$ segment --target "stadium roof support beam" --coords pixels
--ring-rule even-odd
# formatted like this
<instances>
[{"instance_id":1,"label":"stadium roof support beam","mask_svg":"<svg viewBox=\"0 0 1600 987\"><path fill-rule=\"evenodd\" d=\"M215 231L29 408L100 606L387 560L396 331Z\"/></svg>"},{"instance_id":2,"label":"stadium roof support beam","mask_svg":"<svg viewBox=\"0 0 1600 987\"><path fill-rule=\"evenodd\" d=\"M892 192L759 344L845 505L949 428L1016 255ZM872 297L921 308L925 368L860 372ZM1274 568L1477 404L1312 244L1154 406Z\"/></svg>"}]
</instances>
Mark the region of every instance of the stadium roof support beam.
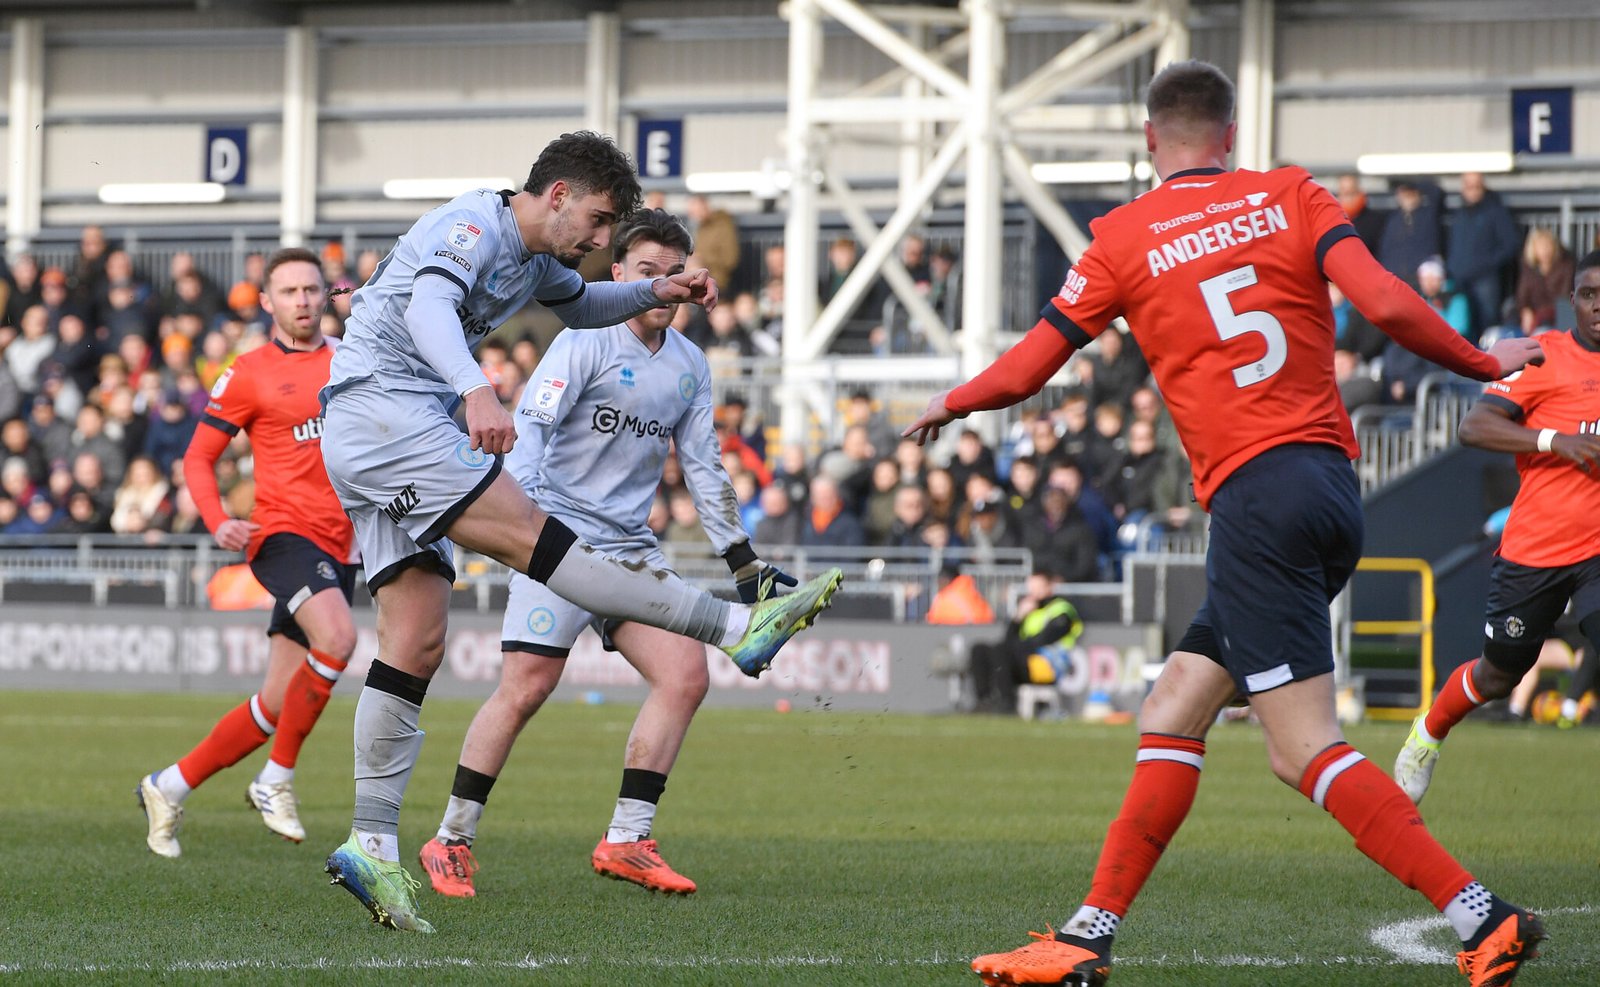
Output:
<instances>
[{"instance_id":1,"label":"stadium roof support beam","mask_svg":"<svg viewBox=\"0 0 1600 987\"><path fill-rule=\"evenodd\" d=\"M315 28L299 24L285 30L280 226L282 243L289 246L303 246L307 241L317 221L318 41Z\"/></svg>"},{"instance_id":2,"label":"stadium roof support beam","mask_svg":"<svg viewBox=\"0 0 1600 987\"><path fill-rule=\"evenodd\" d=\"M603 134L613 135L620 141L621 65L622 31L621 16L614 11L594 11L587 16L585 72L585 122L588 129Z\"/></svg>"},{"instance_id":3,"label":"stadium roof support beam","mask_svg":"<svg viewBox=\"0 0 1600 987\"><path fill-rule=\"evenodd\" d=\"M1017 146L1078 147L1124 155L1143 150L1136 99L1127 100L1125 129L1088 128L1080 108L1052 104L1061 92L1097 80L1156 49L1168 59L1187 54L1189 0L1144 0L1134 3L1057 3L1029 6L997 0L965 0L958 13L966 29L933 46L933 26L958 27L948 8L934 8L925 17L913 6L882 9L850 0L791 0L779 9L790 22L789 164L792 176L787 242L784 355L791 362L820 356L918 215L939 192L964 155L966 216L961 347L963 372L974 373L993 358L1002 315L1001 243L1002 197L1007 180L1058 240L1076 255L1088 239L1051 192L1031 177L1029 157ZM834 177L825 150L852 141L880 144L893 133L921 153L902 153L899 207L869 244L834 300L818 315L814 294L819 257L818 191L850 188ZM1008 19L1034 14L1102 22L1008 91L1002 84ZM848 28L899 64L844 98L818 99L822 21L826 16ZM783 426L790 435L804 435L799 402L786 403ZM893 123L860 137L838 124ZM959 79L945 63L965 51L967 79ZM945 143L930 160L926 151L941 139Z\"/></svg>"},{"instance_id":4,"label":"stadium roof support beam","mask_svg":"<svg viewBox=\"0 0 1600 987\"><path fill-rule=\"evenodd\" d=\"M1273 77L1275 0L1243 0L1240 10L1241 34L1237 94L1237 128L1235 158L1241 169L1262 170L1272 167L1273 121L1275 111Z\"/></svg>"},{"instance_id":5,"label":"stadium roof support beam","mask_svg":"<svg viewBox=\"0 0 1600 987\"><path fill-rule=\"evenodd\" d=\"M44 60L45 53L43 21L36 17L16 18L10 25L11 42L7 138L9 167L6 210L7 250L14 255L27 250L32 239L38 235L42 227Z\"/></svg>"}]
</instances>

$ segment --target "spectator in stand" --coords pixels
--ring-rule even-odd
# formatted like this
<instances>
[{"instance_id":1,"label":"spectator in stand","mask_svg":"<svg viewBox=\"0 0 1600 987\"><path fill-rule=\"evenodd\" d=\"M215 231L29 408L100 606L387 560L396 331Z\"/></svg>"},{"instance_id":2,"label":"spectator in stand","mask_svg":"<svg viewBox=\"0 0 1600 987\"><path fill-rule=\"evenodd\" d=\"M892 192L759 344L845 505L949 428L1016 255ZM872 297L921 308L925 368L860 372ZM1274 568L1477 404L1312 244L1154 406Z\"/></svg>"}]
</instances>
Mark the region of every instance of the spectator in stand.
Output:
<instances>
[{"instance_id":1,"label":"spectator in stand","mask_svg":"<svg viewBox=\"0 0 1600 987\"><path fill-rule=\"evenodd\" d=\"M924 484L928 495L927 513L930 522L952 528L962 507L961 494L955 484L953 476L948 469L935 468L928 471Z\"/></svg>"},{"instance_id":2,"label":"spectator in stand","mask_svg":"<svg viewBox=\"0 0 1600 987\"><path fill-rule=\"evenodd\" d=\"M866 429L869 442L879 455L886 455L898 445L900 437L882 409L875 404L871 391L865 388L858 388L852 391L844 410L844 423L846 427L860 426Z\"/></svg>"},{"instance_id":3,"label":"spectator in stand","mask_svg":"<svg viewBox=\"0 0 1600 987\"><path fill-rule=\"evenodd\" d=\"M1136 420L1127 427L1128 454L1116 479L1114 498L1117 515L1124 521L1135 522L1146 516L1154 515L1169 523L1168 510L1187 498L1188 468L1182 458L1172 451L1162 449L1157 445L1155 428L1148 422ZM1179 527L1188 520L1186 516L1180 519Z\"/></svg>"},{"instance_id":4,"label":"spectator in stand","mask_svg":"<svg viewBox=\"0 0 1600 987\"><path fill-rule=\"evenodd\" d=\"M1117 548L1118 521L1109 503L1096 487L1088 483L1083 471L1073 463L1053 465L1046 478L1046 487L1059 487L1067 491L1093 532L1098 550L1103 555L1109 557L1114 554Z\"/></svg>"},{"instance_id":5,"label":"spectator in stand","mask_svg":"<svg viewBox=\"0 0 1600 987\"><path fill-rule=\"evenodd\" d=\"M1472 320L1470 303L1466 297L1450 289L1447 284L1445 266L1439 258L1430 258L1419 265L1416 277L1419 294L1452 328L1465 337L1472 338Z\"/></svg>"},{"instance_id":6,"label":"spectator in stand","mask_svg":"<svg viewBox=\"0 0 1600 987\"><path fill-rule=\"evenodd\" d=\"M29 481L35 485L43 484L48 474L48 458L35 440L27 422L20 418L14 417L5 420L0 427L0 460L10 461L15 460L22 462L26 468Z\"/></svg>"},{"instance_id":7,"label":"spectator in stand","mask_svg":"<svg viewBox=\"0 0 1600 987\"><path fill-rule=\"evenodd\" d=\"M48 324L51 331L55 332L61 319L68 316L84 317L85 312L73 302L69 295L67 276L58 268L49 268L40 275L40 303L48 313Z\"/></svg>"},{"instance_id":8,"label":"spectator in stand","mask_svg":"<svg viewBox=\"0 0 1600 987\"><path fill-rule=\"evenodd\" d=\"M1338 348L1334 354L1334 371L1342 403L1348 413L1362 406L1381 403L1384 395L1383 387L1371 374L1366 364L1357 352Z\"/></svg>"},{"instance_id":9,"label":"spectator in stand","mask_svg":"<svg viewBox=\"0 0 1600 987\"><path fill-rule=\"evenodd\" d=\"M1484 329L1500 324L1504 282L1508 266L1516 259L1520 248L1520 237L1514 220L1497 193L1488 189L1482 173L1468 172L1461 176L1461 206L1452 214L1448 245L1448 272L1456 288L1469 300L1471 308L1471 328L1466 337L1476 342Z\"/></svg>"},{"instance_id":10,"label":"spectator in stand","mask_svg":"<svg viewBox=\"0 0 1600 987\"><path fill-rule=\"evenodd\" d=\"M41 369L58 348L58 339L50 329L47 310L42 306L34 306L24 312L18 337L4 348L4 358L25 399L40 391Z\"/></svg>"},{"instance_id":11,"label":"spectator in stand","mask_svg":"<svg viewBox=\"0 0 1600 987\"><path fill-rule=\"evenodd\" d=\"M972 476L981 476L990 481L997 481L998 471L993 452L984 444L980 435L973 428L964 428L958 437L956 451L947 467L956 489L964 494L969 490L969 481Z\"/></svg>"},{"instance_id":12,"label":"spectator in stand","mask_svg":"<svg viewBox=\"0 0 1600 987\"><path fill-rule=\"evenodd\" d=\"M928 293L929 304L941 315L947 328L953 331L960 328L960 283L955 271L958 256L952 247L942 244L932 254L929 263L930 275Z\"/></svg>"},{"instance_id":13,"label":"spectator in stand","mask_svg":"<svg viewBox=\"0 0 1600 987\"><path fill-rule=\"evenodd\" d=\"M802 516L792 503L786 485L779 483L773 483L762 490L759 496L762 517L752 530L752 543L768 550L775 546L789 546L799 544L804 525Z\"/></svg>"},{"instance_id":14,"label":"spectator in stand","mask_svg":"<svg viewBox=\"0 0 1600 987\"><path fill-rule=\"evenodd\" d=\"M925 238L917 233L908 233L900 243L900 259L918 290L926 294L931 284L932 273Z\"/></svg>"},{"instance_id":15,"label":"spectator in stand","mask_svg":"<svg viewBox=\"0 0 1600 987\"><path fill-rule=\"evenodd\" d=\"M511 346L510 355L511 361L517 366L525 381L530 381L534 379L541 356L540 346L529 336L524 335L516 340Z\"/></svg>"},{"instance_id":16,"label":"spectator in stand","mask_svg":"<svg viewBox=\"0 0 1600 987\"><path fill-rule=\"evenodd\" d=\"M989 487L991 492L969 502L956 533L962 542L973 551L973 560L984 563L993 563L996 549L1011 549L1024 547L1024 538L1015 517L1009 509L1002 492L984 477L975 476L972 483Z\"/></svg>"},{"instance_id":17,"label":"spectator in stand","mask_svg":"<svg viewBox=\"0 0 1600 987\"><path fill-rule=\"evenodd\" d=\"M98 488L104 484L106 477L122 477L127 461L120 444L106 434L106 413L96 404L86 403L79 410L76 421L77 425L73 437L72 454L74 458L74 478L83 486L98 494ZM94 460L101 473L99 482L91 483L78 474L78 465L86 453ZM109 494L105 502L109 506Z\"/></svg>"},{"instance_id":18,"label":"spectator in stand","mask_svg":"<svg viewBox=\"0 0 1600 987\"><path fill-rule=\"evenodd\" d=\"M1125 435L1125 418L1122 406L1108 401L1096 407L1094 414L1094 429L1099 441L1091 450L1091 455L1079 465L1091 485L1106 495L1109 504L1108 486L1112 486L1128 455L1128 445Z\"/></svg>"},{"instance_id":19,"label":"spectator in stand","mask_svg":"<svg viewBox=\"0 0 1600 987\"><path fill-rule=\"evenodd\" d=\"M50 360L50 365L69 379L80 396L89 394L95 390L99 381L102 350L89 333L83 320L76 317L66 317L57 326L57 347ZM60 408L64 415L66 409Z\"/></svg>"},{"instance_id":20,"label":"spectator in stand","mask_svg":"<svg viewBox=\"0 0 1600 987\"><path fill-rule=\"evenodd\" d=\"M898 465L891 459L880 459L872 466L870 487L862 513L862 522L868 545L885 545L895 522L895 498L900 487Z\"/></svg>"},{"instance_id":21,"label":"spectator in stand","mask_svg":"<svg viewBox=\"0 0 1600 987\"><path fill-rule=\"evenodd\" d=\"M840 446L823 454L817 461L817 474L833 479L848 511L859 516L871 484L871 472L878 455L864 426L851 426L845 430Z\"/></svg>"},{"instance_id":22,"label":"spectator in stand","mask_svg":"<svg viewBox=\"0 0 1600 987\"><path fill-rule=\"evenodd\" d=\"M145 436L148 430L148 420L136 407L135 393L127 388L118 388L109 395L105 407L105 434L117 443L125 462L130 462L137 455L143 454ZM159 402L159 387L156 396Z\"/></svg>"},{"instance_id":23,"label":"spectator in stand","mask_svg":"<svg viewBox=\"0 0 1600 987\"><path fill-rule=\"evenodd\" d=\"M810 501L799 543L809 549L853 548L865 545L865 535L858 517L848 507L841 496L838 485L830 476L820 474L812 479L810 486ZM826 552L813 552L817 561L825 561Z\"/></svg>"},{"instance_id":24,"label":"spectator in stand","mask_svg":"<svg viewBox=\"0 0 1600 987\"><path fill-rule=\"evenodd\" d=\"M928 467L924 448L912 439L899 439L894 448L894 458L898 467L900 483L921 487L925 484Z\"/></svg>"},{"instance_id":25,"label":"spectator in stand","mask_svg":"<svg viewBox=\"0 0 1600 987\"><path fill-rule=\"evenodd\" d=\"M231 350L227 336L222 331L213 331L205 334L202 338L199 356L195 359L195 368L202 386L209 392L223 372L230 366L235 356Z\"/></svg>"},{"instance_id":26,"label":"spectator in stand","mask_svg":"<svg viewBox=\"0 0 1600 987\"><path fill-rule=\"evenodd\" d=\"M1097 463L1105 456L1100 448L1102 440L1092 427L1090 416L1090 407L1087 395L1082 390L1074 390L1063 399L1057 410L1060 440L1059 455L1056 460L1072 464Z\"/></svg>"},{"instance_id":27,"label":"spectator in stand","mask_svg":"<svg viewBox=\"0 0 1600 987\"><path fill-rule=\"evenodd\" d=\"M116 349L124 338L134 334L146 339L153 338L155 322L147 308L138 300L137 291L133 286L125 284L113 284L108 287L95 335L107 348Z\"/></svg>"},{"instance_id":28,"label":"spectator in stand","mask_svg":"<svg viewBox=\"0 0 1600 987\"><path fill-rule=\"evenodd\" d=\"M382 258L382 253L374 249L365 249L358 254L355 273L355 279L358 285L365 285L375 272Z\"/></svg>"},{"instance_id":29,"label":"spectator in stand","mask_svg":"<svg viewBox=\"0 0 1600 987\"><path fill-rule=\"evenodd\" d=\"M19 254L10 266L9 292L0 311L0 325L17 326L23 312L29 307L42 303L39 280L41 271L32 255Z\"/></svg>"},{"instance_id":30,"label":"spectator in stand","mask_svg":"<svg viewBox=\"0 0 1600 987\"><path fill-rule=\"evenodd\" d=\"M193 372L193 344L189 338L179 333L172 333L162 340L160 352L161 362L158 369L162 388L175 388L180 375Z\"/></svg>"},{"instance_id":31,"label":"spectator in stand","mask_svg":"<svg viewBox=\"0 0 1600 987\"><path fill-rule=\"evenodd\" d=\"M241 281L232 286L227 297L227 307L235 318L246 325L264 329L268 326L269 318L260 305L260 289L247 281Z\"/></svg>"},{"instance_id":32,"label":"spectator in stand","mask_svg":"<svg viewBox=\"0 0 1600 987\"><path fill-rule=\"evenodd\" d=\"M732 302L732 308L737 322L751 341L753 349L757 355L767 357L776 357L781 355L781 346L777 338L766 330L766 322L761 316L759 303L754 293L746 291L735 296Z\"/></svg>"},{"instance_id":33,"label":"spectator in stand","mask_svg":"<svg viewBox=\"0 0 1600 987\"><path fill-rule=\"evenodd\" d=\"M754 419L750 416L746 399L739 395L735 394L729 396L720 409L722 420L726 423L730 436L738 439L764 464L767 457L766 437L759 418ZM762 480L762 487L770 482L771 472L766 470L766 478Z\"/></svg>"},{"instance_id":34,"label":"spectator in stand","mask_svg":"<svg viewBox=\"0 0 1600 987\"><path fill-rule=\"evenodd\" d=\"M114 249L106 255L105 281L90 310L93 325L97 328L111 325L114 311L122 323L143 326L147 335L160 316L151 286L137 276L131 257L124 249ZM122 314L131 309L137 317Z\"/></svg>"},{"instance_id":35,"label":"spectator in stand","mask_svg":"<svg viewBox=\"0 0 1600 987\"><path fill-rule=\"evenodd\" d=\"M1415 288L1417 269L1426 259L1443 255L1442 226L1442 192L1437 185L1408 177L1400 179L1395 184L1395 199L1397 208L1387 219L1377 256L1384 267Z\"/></svg>"},{"instance_id":36,"label":"spectator in stand","mask_svg":"<svg viewBox=\"0 0 1600 987\"><path fill-rule=\"evenodd\" d=\"M149 343L142 336L128 336L123 339L117 350L117 354L121 357L127 374L135 384L146 371L152 369L154 355ZM104 376L102 376L102 385L104 385Z\"/></svg>"},{"instance_id":37,"label":"spectator in stand","mask_svg":"<svg viewBox=\"0 0 1600 987\"><path fill-rule=\"evenodd\" d=\"M1024 531L1024 544L1033 552L1035 567L1050 569L1066 582L1088 582L1098 579L1098 548L1094 532L1071 494L1057 485L1042 491L1039 509Z\"/></svg>"},{"instance_id":38,"label":"spectator in stand","mask_svg":"<svg viewBox=\"0 0 1600 987\"><path fill-rule=\"evenodd\" d=\"M668 498L669 522L661 541L673 544L678 555L709 556L712 551L692 495L687 489L680 488L672 491Z\"/></svg>"},{"instance_id":39,"label":"spectator in stand","mask_svg":"<svg viewBox=\"0 0 1600 987\"><path fill-rule=\"evenodd\" d=\"M1175 427L1160 396L1152 386L1145 386L1134 392L1130 400L1133 419L1150 422L1154 426L1158 446L1164 450L1177 453L1186 457Z\"/></svg>"},{"instance_id":40,"label":"spectator in stand","mask_svg":"<svg viewBox=\"0 0 1600 987\"><path fill-rule=\"evenodd\" d=\"M115 487L109 483L104 466L100 458L95 452L84 449L74 451L71 463L72 478L77 487L88 492L94 500L98 512L108 521L112 502L115 492Z\"/></svg>"},{"instance_id":41,"label":"spectator in stand","mask_svg":"<svg viewBox=\"0 0 1600 987\"><path fill-rule=\"evenodd\" d=\"M40 488L33 475L28 461L19 455L0 458L0 494L17 503L20 509L36 490Z\"/></svg>"},{"instance_id":42,"label":"spectator in stand","mask_svg":"<svg viewBox=\"0 0 1600 987\"><path fill-rule=\"evenodd\" d=\"M1379 252L1387 218L1384 214L1372 208L1365 192L1361 189L1359 175L1347 172L1337 177L1337 200L1360 238L1375 255Z\"/></svg>"},{"instance_id":43,"label":"spectator in stand","mask_svg":"<svg viewBox=\"0 0 1600 987\"><path fill-rule=\"evenodd\" d=\"M771 483L773 475L761 455L754 450L740 432L738 427L743 409L742 401L736 408L732 404L721 406L714 414L714 427L720 443L720 449L725 461L731 456L742 471L750 473L759 488Z\"/></svg>"},{"instance_id":44,"label":"spectator in stand","mask_svg":"<svg viewBox=\"0 0 1600 987\"><path fill-rule=\"evenodd\" d=\"M243 263L243 273L241 278L230 287L229 296L242 285L247 285L256 289L258 295L264 286L265 264L266 257L261 252L251 252L245 256Z\"/></svg>"},{"instance_id":45,"label":"spectator in stand","mask_svg":"<svg viewBox=\"0 0 1600 987\"><path fill-rule=\"evenodd\" d=\"M212 326L224 311L225 305L208 290L207 283L198 270L189 270L177 277L173 284L172 295L169 305L164 311L166 316L197 315L205 325Z\"/></svg>"},{"instance_id":46,"label":"spectator in stand","mask_svg":"<svg viewBox=\"0 0 1600 987\"><path fill-rule=\"evenodd\" d=\"M1335 344L1337 348L1354 351L1369 360L1382 352L1388 338L1357 310L1336 284L1328 282L1328 291L1335 324Z\"/></svg>"},{"instance_id":47,"label":"spectator in stand","mask_svg":"<svg viewBox=\"0 0 1600 987\"><path fill-rule=\"evenodd\" d=\"M705 315L710 334L692 340L704 350L714 376L722 377L736 375L744 371L737 363L755 356L754 346L748 334L739 324L731 306L720 305Z\"/></svg>"},{"instance_id":48,"label":"spectator in stand","mask_svg":"<svg viewBox=\"0 0 1600 987\"><path fill-rule=\"evenodd\" d=\"M928 512L928 497L923 489L908 484L896 487L894 501L894 520L885 536L883 547L927 549L926 532L929 525Z\"/></svg>"},{"instance_id":49,"label":"spectator in stand","mask_svg":"<svg viewBox=\"0 0 1600 987\"><path fill-rule=\"evenodd\" d=\"M1516 293L1520 324L1524 335L1532 335L1541 330L1571 328L1556 325L1557 302L1567 298L1574 280L1575 262L1571 254L1550 230L1538 226L1528 232L1523 250L1521 268Z\"/></svg>"},{"instance_id":50,"label":"spectator in stand","mask_svg":"<svg viewBox=\"0 0 1600 987\"><path fill-rule=\"evenodd\" d=\"M50 533L61 534L75 534L102 533L110 530L107 516L90 492L79 486L74 486L68 493L65 516L59 518Z\"/></svg>"},{"instance_id":51,"label":"spectator in stand","mask_svg":"<svg viewBox=\"0 0 1600 987\"><path fill-rule=\"evenodd\" d=\"M759 499L761 490L754 474L746 470L730 473L730 481L739 505L740 522L747 532L753 531L763 517Z\"/></svg>"},{"instance_id":52,"label":"spectator in stand","mask_svg":"<svg viewBox=\"0 0 1600 987\"><path fill-rule=\"evenodd\" d=\"M859 260L859 249L855 240L849 237L839 237L832 241L827 251L827 265L819 285L819 298L824 306L832 301ZM882 292L870 290L864 294L853 311L847 315L846 323L857 323L856 329L868 321L876 320L881 311Z\"/></svg>"},{"instance_id":53,"label":"spectator in stand","mask_svg":"<svg viewBox=\"0 0 1600 987\"><path fill-rule=\"evenodd\" d=\"M1103 332L1096 341L1093 352L1085 354L1078 362L1079 375L1089 392L1087 401L1095 406L1110 402L1126 408L1134 391L1143 386L1149 375L1149 368L1132 337L1120 331Z\"/></svg>"},{"instance_id":54,"label":"spectator in stand","mask_svg":"<svg viewBox=\"0 0 1600 987\"><path fill-rule=\"evenodd\" d=\"M1040 473L1037 461L1030 457L1020 457L1013 461L1007 481L1006 502L1020 523L1036 508L1039 487Z\"/></svg>"},{"instance_id":55,"label":"spectator in stand","mask_svg":"<svg viewBox=\"0 0 1600 987\"><path fill-rule=\"evenodd\" d=\"M781 453L778 466L774 473L774 485L783 485L791 502L799 510L803 510L808 500L811 473L808 467L804 448L795 443L784 447Z\"/></svg>"},{"instance_id":56,"label":"spectator in stand","mask_svg":"<svg viewBox=\"0 0 1600 987\"><path fill-rule=\"evenodd\" d=\"M195 431L198 420L191 414L183 396L177 389L165 390L160 406L150 419L144 438L143 453L154 461L163 473L170 471L174 462L180 462Z\"/></svg>"},{"instance_id":57,"label":"spectator in stand","mask_svg":"<svg viewBox=\"0 0 1600 987\"><path fill-rule=\"evenodd\" d=\"M44 491L38 491L25 501L22 513L2 530L5 534L15 536L35 536L52 532L60 523L64 515Z\"/></svg>"},{"instance_id":58,"label":"spectator in stand","mask_svg":"<svg viewBox=\"0 0 1600 987\"><path fill-rule=\"evenodd\" d=\"M35 444L49 464L66 463L70 458L72 442L72 429L59 415L54 401L44 395L38 395L31 402L29 429Z\"/></svg>"},{"instance_id":59,"label":"spectator in stand","mask_svg":"<svg viewBox=\"0 0 1600 987\"><path fill-rule=\"evenodd\" d=\"M174 484L173 511L165 526L167 532L174 535L195 536L210 534L188 487ZM181 465L181 457L177 462Z\"/></svg>"},{"instance_id":60,"label":"spectator in stand","mask_svg":"<svg viewBox=\"0 0 1600 987\"><path fill-rule=\"evenodd\" d=\"M150 458L139 456L130 461L122 483L115 494L110 522L113 531L120 534L138 534L164 526L172 513L171 489L163 473Z\"/></svg>"},{"instance_id":61,"label":"spectator in stand","mask_svg":"<svg viewBox=\"0 0 1600 987\"><path fill-rule=\"evenodd\" d=\"M70 293L80 311L92 312L103 295L107 279L107 259L108 243L102 228L96 225L87 225L80 233L79 252L68 280Z\"/></svg>"},{"instance_id":62,"label":"spectator in stand","mask_svg":"<svg viewBox=\"0 0 1600 987\"><path fill-rule=\"evenodd\" d=\"M724 294L731 297L734 287L734 275L740 260L739 231L733 217L725 210L713 208L705 195L693 194L687 199L685 209L695 247L694 252Z\"/></svg>"}]
</instances>

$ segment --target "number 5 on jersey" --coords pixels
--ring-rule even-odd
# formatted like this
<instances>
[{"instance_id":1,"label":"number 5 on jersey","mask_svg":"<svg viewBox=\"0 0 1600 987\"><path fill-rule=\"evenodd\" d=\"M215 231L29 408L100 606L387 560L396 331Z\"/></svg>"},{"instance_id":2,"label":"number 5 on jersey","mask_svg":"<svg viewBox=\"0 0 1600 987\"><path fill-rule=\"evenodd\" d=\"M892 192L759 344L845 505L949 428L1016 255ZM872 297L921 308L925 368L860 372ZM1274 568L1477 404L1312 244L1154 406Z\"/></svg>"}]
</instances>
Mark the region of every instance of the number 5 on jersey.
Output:
<instances>
[{"instance_id":1,"label":"number 5 on jersey","mask_svg":"<svg viewBox=\"0 0 1600 987\"><path fill-rule=\"evenodd\" d=\"M1225 341L1253 332L1265 338L1266 352L1260 359L1234 368L1233 377L1237 387L1244 388L1268 379L1283 368L1287 355L1287 340L1281 322L1268 312L1259 310L1235 312L1227 296L1235 291L1258 283L1254 265L1247 265L1200 282L1199 287L1219 337Z\"/></svg>"}]
</instances>

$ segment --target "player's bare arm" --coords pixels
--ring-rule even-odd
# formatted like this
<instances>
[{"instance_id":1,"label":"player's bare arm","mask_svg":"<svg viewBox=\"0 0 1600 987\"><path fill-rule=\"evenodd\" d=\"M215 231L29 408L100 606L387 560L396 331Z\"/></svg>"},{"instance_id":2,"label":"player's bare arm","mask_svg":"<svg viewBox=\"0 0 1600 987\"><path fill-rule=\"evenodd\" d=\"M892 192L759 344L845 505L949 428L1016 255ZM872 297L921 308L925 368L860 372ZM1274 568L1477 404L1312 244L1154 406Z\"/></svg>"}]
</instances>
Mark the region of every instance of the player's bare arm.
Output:
<instances>
[{"instance_id":1,"label":"player's bare arm","mask_svg":"<svg viewBox=\"0 0 1600 987\"><path fill-rule=\"evenodd\" d=\"M1508 411L1490 404L1480 403L1474 407L1462 421L1459 431L1462 444L1491 451L1524 454L1548 451L1587 470L1600 466L1600 435L1556 433L1548 439L1548 450L1540 445L1543 430L1526 427L1514 421Z\"/></svg>"}]
</instances>

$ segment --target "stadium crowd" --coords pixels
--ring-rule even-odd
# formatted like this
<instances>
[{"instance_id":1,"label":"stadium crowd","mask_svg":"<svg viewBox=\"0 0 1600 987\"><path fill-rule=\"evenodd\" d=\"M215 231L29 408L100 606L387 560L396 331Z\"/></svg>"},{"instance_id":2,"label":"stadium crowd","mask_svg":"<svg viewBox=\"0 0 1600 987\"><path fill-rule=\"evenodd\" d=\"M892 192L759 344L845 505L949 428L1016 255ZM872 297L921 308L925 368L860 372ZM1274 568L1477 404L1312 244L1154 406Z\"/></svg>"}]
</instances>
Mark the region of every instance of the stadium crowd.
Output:
<instances>
[{"instance_id":1,"label":"stadium crowd","mask_svg":"<svg viewBox=\"0 0 1600 987\"><path fill-rule=\"evenodd\" d=\"M947 462L900 438L880 396L860 389L846 401L841 434L817 455L783 439L736 391L742 360L778 354L782 333L784 247L748 250L731 215L692 195L683 208L698 237L690 266L707 265L731 289L714 312L682 306L677 327L704 349L731 397L716 412L725 461L757 545L801 545L813 551L870 547L971 549L980 560L993 549L1028 548L1037 568L1070 583L1116 578L1118 554L1150 531L1198 531L1204 517L1192 506L1184 451L1132 337L1113 331L1073 365L1080 381L1053 406L1029 408L993 448L973 430L961 433ZM263 256L250 254L240 280L227 286L180 251L158 278L95 226L84 227L73 263L43 268L25 253L0 270L0 534L186 534L206 531L184 483L182 455L210 393L238 355L267 342L267 319L259 303ZM1480 176L1463 176L1461 206L1447 214L1438 185L1406 180L1395 186L1396 209L1379 215L1351 175L1339 180L1340 202L1380 259L1419 290L1464 336L1486 344L1501 336L1536 332L1559 323L1572 253L1545 229L1520 234L1508 210ZM1424 368L1330 289L1339 330L1336 364L1348 406L1411 403ZM881 282L861 301L837 347L884 356L928 351L925 333L894 306ZM960 263L952 245L911 233L898 252L914 283L952 327L958 326ZM540 345L528 335L492 339L479 351L483 370L509 409L537 370ZM670 461L650 522L661 538L685 552L706 544L679 469ZM320 250L331 295L323 332L340 336L353 289L369 277L381 256L367 249L348 263L341 243L330 242ZM219 463L219 484L232 515L248 516L254 492L249 446L241 436ZM819 301L831 299L860 258L859 245L845 236L831 241L818 287Z\"/></svg>"}]
</instances>

